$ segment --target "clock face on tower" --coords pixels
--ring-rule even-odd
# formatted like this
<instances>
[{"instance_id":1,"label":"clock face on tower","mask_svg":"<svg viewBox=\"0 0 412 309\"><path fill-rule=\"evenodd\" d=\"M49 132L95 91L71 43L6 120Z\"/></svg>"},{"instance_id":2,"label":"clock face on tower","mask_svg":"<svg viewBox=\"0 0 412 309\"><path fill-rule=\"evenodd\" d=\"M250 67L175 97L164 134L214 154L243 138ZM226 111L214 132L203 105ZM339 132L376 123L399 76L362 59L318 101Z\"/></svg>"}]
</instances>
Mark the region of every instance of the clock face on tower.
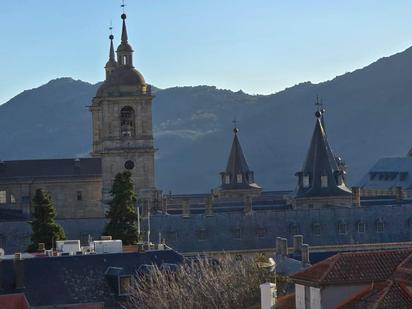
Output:
<instances>
[{"instance_id":1,"label":"clock face on tower","mask_svg":"<svg viewBox=\"0 0 412 309\"><path fill-rule=\"evenodd\" d=\"M128 160L124 163L124 167L128 170L132 170L134 167L134 162L132 160Z\"/></svg>"}]
</instances>

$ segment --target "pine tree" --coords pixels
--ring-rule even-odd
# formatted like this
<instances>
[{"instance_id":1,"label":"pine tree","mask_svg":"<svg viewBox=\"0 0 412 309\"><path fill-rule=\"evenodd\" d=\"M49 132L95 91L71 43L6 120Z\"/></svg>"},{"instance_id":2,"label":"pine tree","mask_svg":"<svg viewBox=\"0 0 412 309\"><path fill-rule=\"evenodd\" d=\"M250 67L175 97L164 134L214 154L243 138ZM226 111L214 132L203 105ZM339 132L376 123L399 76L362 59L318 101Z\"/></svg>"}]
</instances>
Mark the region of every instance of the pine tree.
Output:
<instances>
[{"instance_id":1,"label":"pine tree","mask_svg":"<svg viewBox=\"0 0 412 309\"><path fill-rule=\"evenodd\" d=\"M112 199L109 203L110 207L106 215L110 220L105 229L104 235L109 235L113 237L113 239L121 239L124 245L134 244L138 242L138 233L136 223L138 219L135 207L136 201L136 197L130 171L125 171L116 175L111 192Z\"/></svg>"},{"instance_id":2,"label":"pine tree","mask_svg":"<svg viewBox=\"0 0 412 309\"><path fill-rule=\"evenodd\" d=\"M37 189L34 196L33 201L34 206L33 221L30 223L32 227L32 234L31 239L32 243L29 247L29 251L37 251L39 243L44 243L47 250L48 249L52 248L55 241L65 239L65 234L63 228L55 222L56 212L48 192L41 189Z\"/></svg>"}]
</instances>

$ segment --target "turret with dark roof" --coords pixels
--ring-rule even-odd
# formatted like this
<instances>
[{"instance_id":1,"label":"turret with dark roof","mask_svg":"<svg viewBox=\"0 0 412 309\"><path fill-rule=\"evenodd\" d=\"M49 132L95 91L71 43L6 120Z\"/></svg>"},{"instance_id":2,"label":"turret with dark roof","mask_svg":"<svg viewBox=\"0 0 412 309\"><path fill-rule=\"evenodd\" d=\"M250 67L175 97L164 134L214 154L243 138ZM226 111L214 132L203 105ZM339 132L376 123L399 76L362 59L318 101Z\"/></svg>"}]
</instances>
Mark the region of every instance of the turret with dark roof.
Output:
<instances>
[{"instance_id":1,"label":"turret with dark roof","mask_svg":"<svg viewBox=\"0 0 412 309\"><path fill-rule=\"evenodd\" d=\"M248 190L248 189L260 191L262 189L255 183L254 176L254 172L250 170L243 152L241 145L239 141L238 134L239 130L236 128L233 129L234 137L229 157L225 171L220 173L221 175L221 184L220 189L223 190Z\"/></svg>"},{"instance_id":2,"label":"turret with dark roof","mask_svg":"<svg viewBox=\"0 0 412 309\"><path fill-rule=\"evenodd\" d=\"M302 170L296 174L299 178L296 193L296 198L336 197L349 197L352 195L351 190L345 185L345 172L341 164L335 157L328 142L323 122L323 111L319 110L315 113L316 117L316 122L309 149Z\"/></svg>"}]
</instances>

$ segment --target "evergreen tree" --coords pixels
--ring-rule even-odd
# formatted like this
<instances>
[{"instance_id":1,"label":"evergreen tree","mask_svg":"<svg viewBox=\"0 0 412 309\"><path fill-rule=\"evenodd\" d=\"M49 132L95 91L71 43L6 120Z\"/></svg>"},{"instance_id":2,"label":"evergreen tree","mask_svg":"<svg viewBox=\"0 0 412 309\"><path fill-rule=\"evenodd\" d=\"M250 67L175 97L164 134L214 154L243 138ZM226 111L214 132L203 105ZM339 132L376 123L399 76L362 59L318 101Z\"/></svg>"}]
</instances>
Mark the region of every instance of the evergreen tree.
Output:
<instances>
[{"instance_id":1,"label":"evergreen tree","mask_svg":"<svg viewBox=\"0 0 412 309\"><path fill-rule=\"evenodd\" d=\"M39 243L44 243L46 248L47 249L51 249L55 241L65 239L65 234L63 228L55 222L56 212L48 192L41 189L37 189L34 196L33 200L34 208L33 219L30 223L32 226L32 234L31 239L32 243L29 247L29 251L37 251Z\"/></svg>"},{"instance_id":2,"label":"evergreen tree","mask_svg":"<svg viewBox=\"0 0 412 309\"><path fill-rule=\"evenodd\" d=\"M115 239L121 239L124 245L134 244L138 242L138 233L136 223L138 219L135 206L136 202L136 197L130 171L125 171L116 175L111 192L112 199L109 203L110 207L106 215L110 220L105 229L104 234L112 236Z\"/></svg>"}]
</instances>

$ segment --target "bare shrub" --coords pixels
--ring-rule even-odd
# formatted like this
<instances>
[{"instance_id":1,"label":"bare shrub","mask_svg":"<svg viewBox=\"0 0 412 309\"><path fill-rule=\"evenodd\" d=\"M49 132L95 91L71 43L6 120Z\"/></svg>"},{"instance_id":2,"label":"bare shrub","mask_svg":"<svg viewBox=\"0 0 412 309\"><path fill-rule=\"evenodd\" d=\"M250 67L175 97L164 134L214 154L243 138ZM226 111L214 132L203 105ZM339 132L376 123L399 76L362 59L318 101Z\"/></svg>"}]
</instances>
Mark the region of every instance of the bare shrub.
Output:
<instances>
[{"instance_id":1,"label":"bare shrub","mask_svg":"<svg viewBox=\"0 0 412 309\"><path fill-rule=\"evenodd\" d=\"M270 272L266 269L259 268L255 260L250 258L239 260L229 257L225 257L218 262L208 259L196 259L178 267L175 272L165 271L155 267L151 272L145 275L137 275L132 282L129 299L126 304L126 308L146 308L167 309L174 308L178 309L211 308L227 309L236 308L245 308L260 302L260 284L266 282L276 282L275 272Z\"/></svg>"}]
</instances>

